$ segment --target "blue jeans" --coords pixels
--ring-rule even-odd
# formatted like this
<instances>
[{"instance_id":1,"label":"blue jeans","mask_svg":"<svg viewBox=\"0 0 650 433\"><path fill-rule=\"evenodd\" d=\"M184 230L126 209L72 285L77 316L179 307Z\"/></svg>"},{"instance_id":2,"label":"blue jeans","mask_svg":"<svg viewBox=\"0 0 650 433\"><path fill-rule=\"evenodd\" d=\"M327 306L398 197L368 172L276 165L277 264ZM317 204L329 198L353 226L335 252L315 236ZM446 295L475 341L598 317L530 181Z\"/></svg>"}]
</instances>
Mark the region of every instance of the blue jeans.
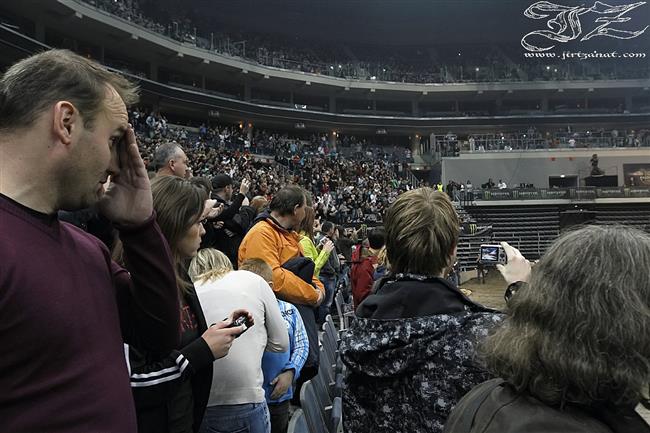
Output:
<instances>
[{"instance_id":1,"label":"blue jeans","mask_svg":"<svg viewBox=\"0 0 650 433\"><path fill-rule=\"evenodd\" d=\"M261 403L254 403L231 405L226 405L207 407L199 433L271 433L270 416L266 402Z\"/></svg>"},{"instance_id":2,"label":"blue jeans","mask_svg":"<svg viewBox=\"0 0 650 433\"><path fill-rule=\"evenodd\" d=\"M322 325L325 321L327 314L329 314L331 305L333 301L336 288L337 280L336 276L332 276L320 275L319 278L323 284L325 289L325 296L321 304L318 308L317 324Z\"/></svg>"}]
</instances>

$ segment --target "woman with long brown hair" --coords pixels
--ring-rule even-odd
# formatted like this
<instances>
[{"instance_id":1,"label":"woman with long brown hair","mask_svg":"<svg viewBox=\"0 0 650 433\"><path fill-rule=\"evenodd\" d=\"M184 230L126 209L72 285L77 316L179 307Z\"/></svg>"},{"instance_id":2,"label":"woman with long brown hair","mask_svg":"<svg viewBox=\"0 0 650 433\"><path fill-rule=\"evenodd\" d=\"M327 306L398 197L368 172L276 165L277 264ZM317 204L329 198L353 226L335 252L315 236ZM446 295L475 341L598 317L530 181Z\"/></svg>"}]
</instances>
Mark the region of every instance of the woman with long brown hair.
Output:
<instances>
[{"instance_id":1,"label":"woman with long brown hair","mask_svg":"<svg viewBox=\"0 0 650 433\"><path fill-rule=\"evenodd\" d=\"M213 361L226 355L233 341L243 330L242 326L227 328L234 318L245 314L252 321L252 316L242 310L235 310L228 320L214 324L208 328L194 287L187 273L187 269L190 259L197 254L204 231L203 223L207 193L204 189L184 179L173 176L158 176L152 183L153 204L161 231L166 238L174 260L177 285L181 308L180 345L171 353L160 353L144 352L132 347L126 347L131 373L131 385L135 397L139 433L189 433L198 432L206 406L212 379L212 367Z\"/></svg>"},{"instance_id":2,"label":"woman with long brown hair","mask_svg":"<svg viewBox=\"0 0 650 433\"><path fill-rule=\"evenodd\" d=\"M314 243L314 234L315 212L311 206L305 206L305 217L302 221L299 228L300 240L300 244L303 249L303 254L315 263L314 275L318 278L320 271L327 262L331 253L334 249L334 245L332 241L328 239L320 246L320 251Z\"/></svg>"}]
</instances>

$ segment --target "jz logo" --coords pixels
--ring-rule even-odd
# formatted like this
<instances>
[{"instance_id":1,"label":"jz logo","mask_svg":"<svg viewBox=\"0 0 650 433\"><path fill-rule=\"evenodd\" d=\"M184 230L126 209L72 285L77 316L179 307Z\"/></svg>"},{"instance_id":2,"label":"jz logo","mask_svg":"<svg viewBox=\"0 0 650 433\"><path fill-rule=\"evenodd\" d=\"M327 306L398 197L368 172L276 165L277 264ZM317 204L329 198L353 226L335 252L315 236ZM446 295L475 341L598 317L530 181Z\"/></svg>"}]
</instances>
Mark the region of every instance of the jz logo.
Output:
<instances>
[{"instance_id":1,"label":"jz logo","mask_svg":"<svg viewBox=\"0 0 650 433\"><path fill-rule=\"evenodd\" d=\"M524 13L526 17L537 20L548 19L547 24L548 30L536 30L525 35L520 42L527 51L540 52L547 51L556 47L551 41L563 43L572 41L581 37L580 41L586 41L598 36L609 37L619 39L633 39L643 34L650 26L647 26L641 30L632 31L616 28L617 24L630 22L631 18L625 15L647 3L646 1L623 5L612 6L597 0L592 7L576 6L566 6L544 1L539 1L527 8ZM597 27L582 37L583 24L580 17L589 13L597 14L594 21ZM545 44L536 45L530 40L540 38L548 40Z\"/></svg>"}]
</instances>

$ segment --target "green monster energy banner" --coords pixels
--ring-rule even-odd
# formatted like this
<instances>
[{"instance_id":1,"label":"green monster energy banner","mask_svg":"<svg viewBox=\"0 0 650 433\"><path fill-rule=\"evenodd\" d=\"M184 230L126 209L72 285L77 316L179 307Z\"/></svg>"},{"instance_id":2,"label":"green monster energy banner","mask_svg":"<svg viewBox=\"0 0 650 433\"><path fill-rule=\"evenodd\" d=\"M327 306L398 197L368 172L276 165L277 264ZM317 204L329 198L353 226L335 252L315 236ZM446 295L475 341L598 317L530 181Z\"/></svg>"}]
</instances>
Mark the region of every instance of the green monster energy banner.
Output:
<instances>
[{"instance_id":1,"label":"green monster energy banner","mask_svg":"<svg viewBox=\"0 0 650 433\"><path fill-rule=\"evenodd\" d=\"M480 190L475 193L475 200L495 201L508 200L588 200L607 198L646 198L650 197L650 185L646 186L606 187L603 188L589 187L578 188L528 189L502 189Z\"/></svg>"}]
</instances>

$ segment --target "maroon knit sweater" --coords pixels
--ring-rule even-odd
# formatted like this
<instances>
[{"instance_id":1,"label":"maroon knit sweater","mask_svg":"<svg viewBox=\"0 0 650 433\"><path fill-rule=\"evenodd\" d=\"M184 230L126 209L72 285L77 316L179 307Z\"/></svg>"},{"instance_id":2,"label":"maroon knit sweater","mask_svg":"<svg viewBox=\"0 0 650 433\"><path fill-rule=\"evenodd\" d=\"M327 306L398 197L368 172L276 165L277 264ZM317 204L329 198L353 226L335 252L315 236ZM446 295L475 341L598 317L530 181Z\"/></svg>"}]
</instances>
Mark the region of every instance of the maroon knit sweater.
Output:
<instances>
[{"instance_id":1,"label":"maroon knit sweater","mask_svg":"<svg viewBox=\"0 0 650 433\"><path fill-rule=\"evenodd\" d=\"M54 216L40 214L0 195L0 343L3 351L0 357L0 431L15 433L137 433L136 419L122 342L165 353L177 347L179 336L179 305L171 255L169 248L153 216L140 227L120 231L128 272L111 261L108 250L98 239L67 223L61 222Z\"/></svg>"}]
</instances>

